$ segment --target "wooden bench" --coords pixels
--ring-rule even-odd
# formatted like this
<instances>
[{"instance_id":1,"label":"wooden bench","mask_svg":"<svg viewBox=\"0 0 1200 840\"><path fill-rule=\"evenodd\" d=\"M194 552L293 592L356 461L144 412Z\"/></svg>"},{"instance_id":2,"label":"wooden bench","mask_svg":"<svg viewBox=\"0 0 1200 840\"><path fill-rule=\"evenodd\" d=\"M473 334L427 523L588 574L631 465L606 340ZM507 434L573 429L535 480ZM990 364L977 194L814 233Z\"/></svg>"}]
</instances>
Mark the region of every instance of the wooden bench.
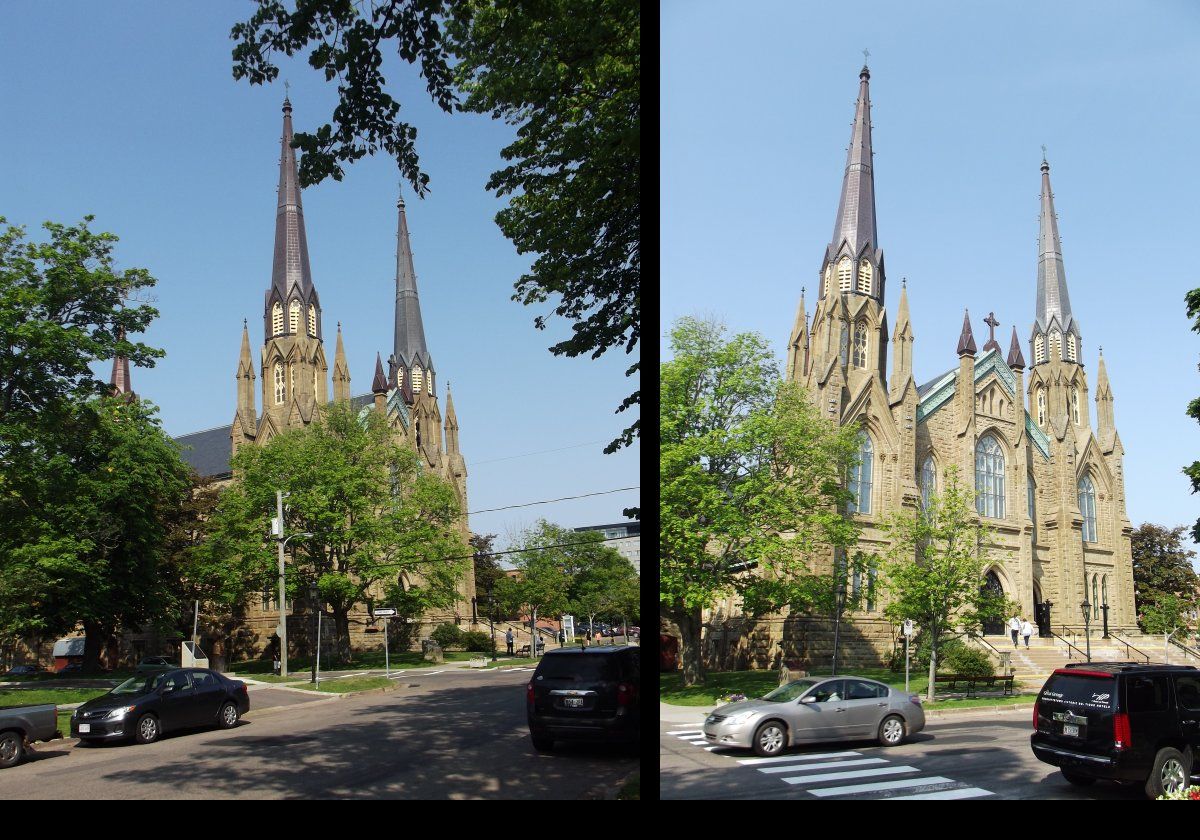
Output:
<instances>
[{"instance_id":1,"label":"wooden bench","mask_svg":"<svg viewBox=\"0 0 1200 840\"><path fill-rule=\"evenodd\" d=\"M973 698L975 689L979 686L995 687L998 682L1002 685L1004 697L1013 694L1014 677L1010 675L972 676L936 674L935 679L935 684L948 683L951 691L956 690L956 683L967 683L967 698Z\"/></svg>"},{"instance_id":2,"label":"wooden bench","mask_svg":"<svg viewBox=\"0 0 1200 840\"><path fill-rule=\"evenodd\" d=\"M530 658L530 644L525 644L516 649L516 658ZM544 652L545 646L544 642L539 642L538 647L539 652Z\"/></svg>"}]
</instances>

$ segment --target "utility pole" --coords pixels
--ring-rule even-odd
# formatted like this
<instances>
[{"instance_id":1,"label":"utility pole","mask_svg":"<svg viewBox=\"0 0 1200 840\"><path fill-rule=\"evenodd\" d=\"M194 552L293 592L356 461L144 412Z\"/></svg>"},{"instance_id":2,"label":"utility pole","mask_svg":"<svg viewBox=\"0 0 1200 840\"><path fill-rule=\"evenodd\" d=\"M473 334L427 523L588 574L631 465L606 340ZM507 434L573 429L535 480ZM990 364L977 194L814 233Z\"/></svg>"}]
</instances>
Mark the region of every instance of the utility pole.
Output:
<instances>
[{"instance_id":1,"label":"utility pole","mask_svg":"<svg viewBox=\"0 0 1200 840\"><path fill-rule=\"evenodd\" d=\"M283 507L282 503L283 495L282 491L277 490L277 521L279 596L279 617L278 634L280 641L281 676L286 677L288 673L287 654L286 601L285 579Z\"/></svg>"}]
</instances>

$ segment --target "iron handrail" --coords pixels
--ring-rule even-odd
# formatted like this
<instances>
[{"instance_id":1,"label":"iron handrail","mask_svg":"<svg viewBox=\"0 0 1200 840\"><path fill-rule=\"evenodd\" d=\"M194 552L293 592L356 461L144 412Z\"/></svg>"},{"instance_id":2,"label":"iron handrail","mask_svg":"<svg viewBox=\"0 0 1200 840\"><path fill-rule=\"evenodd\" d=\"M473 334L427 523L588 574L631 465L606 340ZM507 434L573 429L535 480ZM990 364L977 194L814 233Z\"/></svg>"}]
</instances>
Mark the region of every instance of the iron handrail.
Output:
<instances>
[{"instance_id":1,"label":"iron handrail","mask_svg":"<svg viewBox=\"0 0 1200 840\"><path fill-rule=\"evenodd\" d=\"M1183 650L1188 655L1200 660L1200 651L1172 638L1173 639L1169 639L1169 643Z\"/></svg>"},{"instance_id":2,"label":"iron handrail","mask_svg":"<svg viewBox=\"0 0 1200 840\"><path fill-rule=\"evenodd\" d=\"M1068 658L1073 659L1070 650L1080 654L1081 658L1087 659L1085 652L1077 647L1062 636L1053 632L1051 628L1051 637L1062 641L1068 648ZM1065 631L1067 629L1065 625L1061 625Z\"/></svg>"},{"instance_id":3,"label":"iron handrail","mask_svg":"<svg viewBox=\"0 0 1200 840\"><path fill-rule=\"evenodd\" d=\"M975 641L980 642L994 653L999 661L1003 662L1001 651L989 642L982 636L972 633L968 633L968 638ZM1010 660L1010 670L1012 667L1010 658Z\"/></svg>"},{"instance_id":4,"label":"iron handrail","mask_svg":"<svg viewBox=\"0 0 1200 840\"><path fill-rule=\"evenodd\" d=\"M1125 645L1127 652L1127 656L1132 651L1136 652L1140 655L1144 657L1147 663L1151 662L1151 657L1143 651L1137 648L1121 637L1116 632L1110 631L1110 636Z\"/></svg>"}]
</instances>

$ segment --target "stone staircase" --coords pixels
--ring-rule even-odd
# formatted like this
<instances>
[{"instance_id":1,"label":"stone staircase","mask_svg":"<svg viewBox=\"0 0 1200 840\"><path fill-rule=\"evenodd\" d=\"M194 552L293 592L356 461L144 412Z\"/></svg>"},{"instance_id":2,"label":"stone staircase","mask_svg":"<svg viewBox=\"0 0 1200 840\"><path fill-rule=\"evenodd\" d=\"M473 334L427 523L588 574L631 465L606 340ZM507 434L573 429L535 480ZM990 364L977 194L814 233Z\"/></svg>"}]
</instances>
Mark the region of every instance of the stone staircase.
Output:
<instances>
[{"instance_id":1,"label":"stone staircase","mask_svg":"<svg viewBox=\"0 0 1200 840\"><path fill-rule=\"evenodd\" d=\"M1086 661L1087 643L1081 634L1071 641L1079 651L1071 650L1061 639L1032 637L1027 649L1022 638L1019 648L1013 649L1011 637L996 635L983 637L988 643L1002 653L1012 653L1010 664L1017 678L1031 682L1036 679L1044 680L1056 669L1070 662ZM1147 655L1152 662L1160 663L1167 661L1162 639L1140 634L1121 634L1134 649L1130 650L1116 638L1104 639L1097 633L1090 640L1091 660L1097 662L1145 661ZM1169 651L1169 663L1174 664L1188 664L1200 667L1200 658L1189 656L1181 649L1172 645ZM988 654L996 655L990 649Z\"/></svg>"}]
</instances>

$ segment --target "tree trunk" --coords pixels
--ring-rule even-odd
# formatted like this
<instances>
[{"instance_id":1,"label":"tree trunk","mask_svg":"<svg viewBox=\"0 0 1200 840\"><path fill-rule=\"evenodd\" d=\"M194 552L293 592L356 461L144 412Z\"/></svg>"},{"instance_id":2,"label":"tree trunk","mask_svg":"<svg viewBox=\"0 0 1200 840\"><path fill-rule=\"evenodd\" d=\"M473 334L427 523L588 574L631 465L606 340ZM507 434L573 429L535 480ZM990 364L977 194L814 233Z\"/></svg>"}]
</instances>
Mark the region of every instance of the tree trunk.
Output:
<instances>
[{"instance_id":1,"label":"tree trunk","mask_svg":"<svg viewBox=\"0 0 1200 840\"><path fill-rule=\"evenodd\" d=\"M84 660L82 664L83 673L97 673L100 668L99 658L102 645L108 636L104 629L98 622L84 621L85 640L84 649Z\"/></svg>"},{"instance_id":2,"label":"tree trunk","mask_svg":"<svg viewBox=\"0 0 1200 840\"><path fill-rule=\"evenodd\" d=\"M350 609L338 609L333 610L335 618L336 641L335 660L337 664L344 665L350 663L350 643L348 614Z\"/></svg>"},{"instance_id":3,"label":"tree trunk","mask_svg":"<svg viewBox=\"0 0 1200 840\"><path fill-rule=\"evenodd\" d=\"M936 626L931 631L931 652L928 676L927 697L927 702L933 702L935 698L935 679L936 671L938 638Z\"/></svg>"},{"instance_id":4,"label":"tree trunk","mask_svg":"<svg viewBox=\"0 0 1200 840\"><path fill-rule=\"evenodd\" d=\"M683 685L687 687L703 683L704 677L701 656L701 644L702 621L700 607L679 611L676 620L681 632L681 652Z\"/></svg>"}]
</instances>

